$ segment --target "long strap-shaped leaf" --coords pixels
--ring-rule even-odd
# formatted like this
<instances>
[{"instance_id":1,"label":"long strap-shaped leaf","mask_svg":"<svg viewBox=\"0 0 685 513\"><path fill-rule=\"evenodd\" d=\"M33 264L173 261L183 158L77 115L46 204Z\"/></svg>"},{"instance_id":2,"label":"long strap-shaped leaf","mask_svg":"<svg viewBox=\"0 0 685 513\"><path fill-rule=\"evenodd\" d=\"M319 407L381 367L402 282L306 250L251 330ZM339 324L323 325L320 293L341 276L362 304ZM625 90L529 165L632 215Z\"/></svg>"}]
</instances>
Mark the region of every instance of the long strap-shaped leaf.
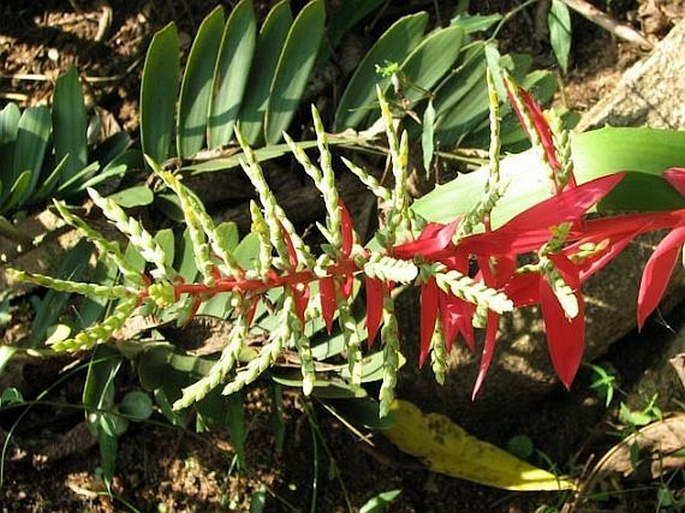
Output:
<instances>
[{"instance_id":1,"label":"long strap-shaped leaf","mask_svg":"<svg viewBox=\"0 0 685 513\"><path fill-rule=\"evenodd\" d=\"M207 111L212 91L212 81L224 23L224 14L222 6L218 6L208 14L201 24L189 54L182 81L177 120L177 146L178 156L182 158L191 156L202 149L205 137L205 128L207 124Z\"/></svg>"},{"instance_id":2,"label":"long strap-shaped leaf","mask_svg":"<svg viewBox=\"0 0 685 513\"><path fill-rule=\"evenodd\" d=\"M234 125L244 95L253 58L257 39L255 14L252 0L242 0L233 10L225 26L213 78L214 94L210 99L208 124L207 128L208 146L214 148L227 144L232 138ZM259 61L255 61L255 66L263 66Z\"/></svg>"},{"instance_id":3,"label":"long strap-shaped leaf","mask_svg":"<svg viewBox=\"0 0 685 513\"><path fill-rule=\"evenodd\" d=\"M376 95L375 84L380 83L384 84L388 82L389 78L381 79L376 70L376 65L383 65L386 61L397 62L402 62L413 48L418 44L422 37L428 20L428 13L422 12L416 14L403 17L392 25L379 39L372 47L362 60L357 68L343 94L336 112L335 131L341 131L347 127L354 128L369 114L367 108L374 105Z\"/></svg>"},{"instance_id":4,"label":"long strap-shaped leaf","mask_svg":"<svg viewBox=\"0 0 685 513\"><path fill-rule=\"evenodd\" d=\"M44 106L26 108L19 119L17 136L14 148L14 160L12 176L7 181L3 180L3 189L10 191L10 199L4 208L9 208L26 200L31 194L40 174L44 159L49 137L52 127L49 108Z\"/></svg>"},{"instance_id":5,"label":"long strap-shaped leaf","mask_svg":"<svg viewBox=\"0 0 685 513\"><path fill-rule=\"evenodd\" d=\"M260 31L248 80L247 87L249 94L244 98L240 108L239 117L241 132L251 146L258 146L262 142L264 121L269 92L279 57L293 20L289 5L288 0L282 0L272 8L264 22Z\"/></svg>"},{"instance_id":6,"label":"long strap-shaped leaf","mask_svg":"<svg viewBox=\"0 0 685 513\"><path fill-rule=\"evenodd\" d=\"M296 111L312 70L314 66L324 32L325 8L323 0L314 0L305 6L295 20L290 30L278 62L275 74L271 85L265 120L265 139L268 144L274 144L280 140L283 132L289 125Z\"/></svg>"},{"instance_id":7,"label":"long strap-shaped leaf","mask_svg":"<svg viewBox=\"0 0 685 513\"><path fill-rule=\"evenodd\" d=\"M172 23L154 35L147 53L142 75L140 102L140 119L141 145L144 153L148 155L156 162L164 162L169 156L174 125L174 116L179 84L180 64L179 42L176 26Z\"/></svg>"},{"instance_id":8,"label":"long strap-shaped leaf","mask_svg":"<svg viewBox=\"0 0 685 513\"><path fill-rule=\"evenodd\" d=\"M425 92L434 86L447 72L455 62L461 50L464 33L460 27L452 26L431 33L412 51L402 64L400 69L409 81L408 90L403 93L410 101L415 102L425 96Z\"/></svg>"},{"instance_id":9,"label":"long strap-shaped leaf","mask_svg":"<svg viewBox=\"0 0 685 513\"><path fill-rule=\"evenodd\" d=\"M56 80L53 101L52 114L55 158L58 162L67 155L69 156L59 180L63 184L87 165L87 118L84 100L76 69L72 66ZM38 176L34 176L32 190L37 182Z\"/></svg>"}]
</instances>

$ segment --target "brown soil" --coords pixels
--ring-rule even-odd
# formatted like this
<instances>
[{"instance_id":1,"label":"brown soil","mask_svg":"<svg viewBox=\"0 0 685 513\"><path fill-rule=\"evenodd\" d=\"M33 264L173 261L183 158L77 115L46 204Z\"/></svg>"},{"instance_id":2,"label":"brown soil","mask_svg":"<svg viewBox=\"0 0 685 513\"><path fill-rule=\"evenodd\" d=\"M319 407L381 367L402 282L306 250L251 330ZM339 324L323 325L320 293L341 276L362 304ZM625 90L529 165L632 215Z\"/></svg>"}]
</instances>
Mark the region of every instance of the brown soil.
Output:
<instances>
[{"instance_id":1,"label":"brown soil","mask_svg":"<svg viewBox=\"0 0 685 513\"><path fill-rule=\"evenodd\" d=\"M331 512L357 510L366 500L383 491L402 489L401 497L388 510L396 512L532 512L544 504L559 507L566 498L557 494L513 494L432 474L415 461L399 453L377 434L368 445L315 403L316 420L324 441L312 437L312 417L304 415L297 395L286 396L286 431L283 452L276 451L268 395L263 388L253 388L248 397L246 467L240 473L232 464L235 453L227 433L196 434L166 425L160 415L151 422L132 426L120 440L113 494L109 497L97 475L98 450L86 433L77 442L73 454L46 461L31 457L31 446L48 446L83 420L81 412L48 406L35 406L19 425L4 470L5 481L0 492L0 512L143 511L174 512L248 511L251 497L261 489L267 492L266 511L308 511ZM89 88L90 102L112 112L125 130L136 130L138 86L145 51L152 35L167 22L175 19L187 44L205 14L216 4L211 0L166 0L117 2L74 0L70 2L55 0L31 3L9 0L0 4L0 105L9 99L32 104L48 101L56 74L75 63ZM600 454L613 443L606 420L612 418L589 392L590 372L583 373L571 394L559 394L539 406L534 426L527 415L517 419L492 419L502 426L498 444L515 435L526 435L563 470L578 475L592 454ZM571 108L584 112L609 91L625 67L640 57L641 51L630 44L620 43L588 22L574 16L573 66L564 83L563 101ZM682 2L609 1L613 14L638 26L644 25L650 38L663 37L673 19L685 12ZM502 34L510 49L533 52L537 66L550 67L554 64L548 45L522 37L534 27L533 13L525 12ZM642 338L634 342L631 350L619 350L608 359L624 376L634 376L649 363ZM655 487L647 484L640 493L622 496L597 508L608 511L654 511ZM48 400L78 402L83 376L57 388ZM28 365L22 370L42 386L49 386L57 371ZM432 1L392 2L385 16L414 9L434 9ZM519 1L482 2L484 12L508 10ZM0 416L0 436L17 420L17 412L7 411ZM644 14L648 5L667 4L659 23ZM101 38L94 40L108 11L113 15ZM456 2L442 2L441 14L448 17ZM654 325L653 336L663 339L667 329ZM263 12L269 2L257 2ZM533 462L547 466L540 456ZM316 506L310 506L316 489ZM680 311L672 321L679 323Z\"/></svg>"}]
</instances>

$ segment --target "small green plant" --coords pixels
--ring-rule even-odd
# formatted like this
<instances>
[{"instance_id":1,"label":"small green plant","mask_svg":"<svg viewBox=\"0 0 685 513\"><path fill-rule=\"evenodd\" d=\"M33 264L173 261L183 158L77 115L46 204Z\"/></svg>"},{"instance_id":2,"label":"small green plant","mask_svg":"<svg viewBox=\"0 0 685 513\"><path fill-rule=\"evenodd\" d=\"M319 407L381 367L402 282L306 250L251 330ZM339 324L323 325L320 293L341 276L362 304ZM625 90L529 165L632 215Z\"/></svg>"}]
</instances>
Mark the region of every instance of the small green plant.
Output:
<instances>
[{"instance_id":1,"label":"small green plant","mask_svg":"<svg viewBox=\"0 0 685 513\"><path fill-rule=\"evenodd\" d=\"M20 209L43 202L50 198L72 198L86 189L112 179L121 177L132 163L136 163L136 152L129 149L131 138L124 132L117 132L103 140L100 135L97 115L90 120L90 126L76 69L72 67L57 78L51 107L41 106L28 107L22 110L15 103L9 103L0 113L0 214L10 215ZM23 238L6 219L0 218L0 234L12 239Z\"/></svg>"},{"instance_id":2,"label":"small green plant","mask_svg":"<svg viewBox=\"0 0 685 513\"><path fill-rule=\"evenodd\" d=\"M587 364L588 367L592 369L596 377L591 384L590 388L595 390L600 399L604 399L605 403L605 407L609 407L614 397L616 391L621 391L618 387L617 376L609 369L596 364Z\"/></svg>"}]
</instances>

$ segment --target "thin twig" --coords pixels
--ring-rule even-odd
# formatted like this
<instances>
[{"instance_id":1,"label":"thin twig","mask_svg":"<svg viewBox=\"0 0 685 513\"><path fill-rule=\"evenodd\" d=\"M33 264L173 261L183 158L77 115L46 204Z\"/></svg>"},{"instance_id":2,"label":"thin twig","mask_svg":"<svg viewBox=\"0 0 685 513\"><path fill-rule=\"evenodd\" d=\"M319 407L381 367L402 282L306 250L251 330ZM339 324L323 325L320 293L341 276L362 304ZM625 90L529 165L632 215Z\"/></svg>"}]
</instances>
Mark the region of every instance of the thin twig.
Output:
<instances>
[{"instance_id":1,"label":"thin twig","mask_svg":"<svg viewBox=\"0 0 685 513\"><path fill-rule=\"evenodd\" d=\"M629 42L635 43L647 49L653 48L653 44L644 37L641 33L629 26L617 21L604 12L598 9L584 0L562 0L567 6L577 12L585 18L603 28L616 36Z\"/></svg>"}]
</instances>

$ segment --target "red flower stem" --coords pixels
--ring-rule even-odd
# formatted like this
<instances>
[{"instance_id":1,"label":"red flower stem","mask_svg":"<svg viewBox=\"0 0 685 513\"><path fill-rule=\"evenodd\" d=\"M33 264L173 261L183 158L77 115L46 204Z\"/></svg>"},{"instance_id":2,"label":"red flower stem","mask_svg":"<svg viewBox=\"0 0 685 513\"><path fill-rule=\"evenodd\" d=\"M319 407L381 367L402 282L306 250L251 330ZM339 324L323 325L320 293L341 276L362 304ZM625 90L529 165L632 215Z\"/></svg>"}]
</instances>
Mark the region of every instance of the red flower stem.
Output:
<instances>
[{"instance_id":1,"label":"red flower stem","mask_svg":"<svg viewBox=\"0 0 685 513\"><path fill-rule=\"evenodd\" d=\"M313 271L307 269L301 271L280 275L273 273L265 280L259 279L247 279L231 277L224 277L217 279L213 285L209 285L198 283L180 283L174 285L174 290L177 297L183 294L188 294L192 296L213 296L220 293L238 291L243 293L250 292L261 294L273 288L298 284L305 284L320 279ZM355 273L360 270L352 259L345 259L326 268L330 276L343 276ZM147 298L149 294L147 287L140 294L141 299Z\"/></svg>"}]
</instances>

